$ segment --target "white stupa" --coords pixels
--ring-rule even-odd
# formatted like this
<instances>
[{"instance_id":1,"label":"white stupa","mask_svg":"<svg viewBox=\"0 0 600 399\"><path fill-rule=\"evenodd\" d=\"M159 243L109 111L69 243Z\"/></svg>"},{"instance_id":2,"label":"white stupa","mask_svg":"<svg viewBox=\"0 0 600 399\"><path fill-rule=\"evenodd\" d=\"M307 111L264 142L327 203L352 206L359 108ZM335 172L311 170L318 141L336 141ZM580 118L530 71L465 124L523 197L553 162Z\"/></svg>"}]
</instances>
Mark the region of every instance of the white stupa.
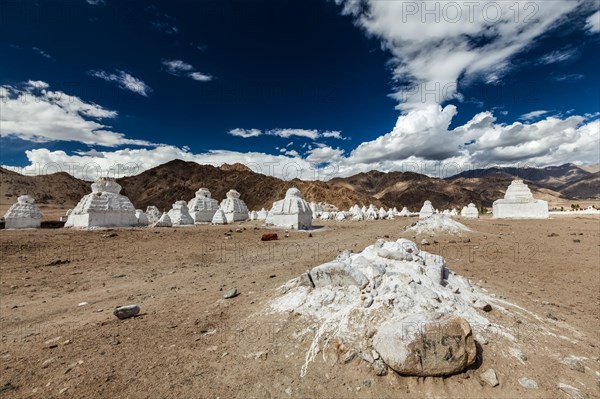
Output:
<instances>
[{"instance_id":1,"label":"white stupa","mask_svg":"<svg viewBox=\"0 0 600 399\"><path fill-rule=\"evenodd\" d=\"M321 204L313 201L314 202L310 202L309 206L310 206L312 212L313 218L318 218L321 214L323 212L323 208Z\"/></svg>"},{"instance_id":2,"label":"white stupa","mask_svg":"<svg viewBox=\"0 0 600 399\"><path fill-rule=\"evenodd\" d=\"M194 225L194 220L191 216L188 209L186 201L180 200L174 203L171 210L168 213L169 216L173 225L173 226Z\"/></svg>"},{"instance_id":3,"label":"white stupa","mask_svg":"<svg viewBox=\"0 0 600 399\"><path fill-rule=\"evenodd\" d=\"M172 223L170 218L167 212L163 212L163 213L159 219L152 225L155 227L172 227Z\"/></svg>"},{"instance_id":4,"label":"white stupa","mask_svg":"<svg viewBox=\"0 0 600 399\"><path fill-rule=\"evenodd\" d=\"M236 221L240 221L247 220L249 215L248 213L248 209L244 201L240 199L240 193L233 189L228 191L226 195L227 198L222 201L220 205L220 209L225 213L227 219L227 223L232 223Z\"/></svg>"},{"instance_id":5,"label":"white stupa","mask_svg":"<svg viewBox=\"0 0 600 399\"><path fill-rule=\"evenodd\" d=\"M209 190L205 188L200 188L195 194L195 198L191 199L188 204L189 212L195 223L210 223L215 213L219 207L218 201L212 198Z\"/></svg>"},{"instance_id":6,"label":"white stupa","mask_svg":"<svg viewBox=\"0 0 600 399\"><path fill-rule=\"evenodd\" d=\"M42 215L38 208L34 203L35 202L33 197L28 195L22 195L17 198L17 203L13 204L4 215L6 229L40 228Z\"/></svg>"},{"instance_id":7,"label":"white stupa","mask_svg":"<svg viewBox=\"0 0 600 399\"><path fill-rule=\"evenodd\" d=\"M453 208L450 212L450 216L457 216L458 214L458 212L456 208Z\"/></svg>"},{"instance_id":8,"label":"white stupa","mask_svg":"<svg viewBox=\"0 0 600 399\"><path fill-rule=\"evenodd\" d=\"M547 201L534 199L529 187L520 179L516 179L511 182L508 188L503 199L496 200L493 204L493 218L518 218L541 219L545 219L549 217L548 206Z\"/></svg>"},{"instance_id":9,"label":"white stupa","mask_svg":"<svg viewBox=\"0 0 600 399\"><path fill-rule=\"evenodd\" d=\"M346 213L342 211L341 211L337 213L335 217L335 220L340 221L344 221L346 218Z\"/></svg>"},{"instance_id":10,"label":"white stupa","mask_svg":"<svg viewBox=\"0 0 600 399\"><path fill-rule=\"evenodd\" d=\"M406 217L410 216L410 212L406 206L397 214L402 217Z\"/></svg>"},{"instance_id":11,"label":"white stupa","mask_svg":"<svg viewBox=\"0 0 600 399\"><path fill-rule=\"evenodd\" d=\"M313 216L311 208L308 202L304 200L299 189L293 187L288 189L284 199L274 202L270 212L271 216L269 222L276 226L287 227L291 227L298 230L304 230L312 227L312 220Z\"/></svg>"},{"instance_id":12,"label":"white stupa","mask_svg":"<svg viewBox=\"0 0 600 399\"><path fill-rule=\"evenodd\" d=\"M140 226L148 226L149 222L149 221L148 217L144 211L140 209L136 209L135 213L137 221L137 224Z\"/></svg>"},{"instance_id":13,"label":"white stupa","mask_svg":"<svg viewBox=\"0 0 600 399\"><path fill-rule=\"evenodd\" d=\"M162 214L156 206L148 206L145 213L146 213L148 220L149 224L151 225L157 222L160 218Z\"/></svg>"},{"instance_id":14,"label":"white stupa","mask_svg":"<svg viewBox=\"0 0 600 399\"><path fill-rule=\"evenodd\" d=\"M268 211L264 208L261 209L261 210L257 212L257 219L255 220L266 220L268 216Z\"/></svg>"},{"instance_id":15,"label":"white stupa","mask_svg":"<svg viewBox=\"0 0 600 399\"><path fill-rule=\"evenodd\" d=\"M424 203L424 204L419 213L419 218L425 218L433 215L435 212L431 202L427 199Z\"/></svg>"},{"instance_id":16,"label":"white stupa","mask_svg":"<svg viewBox=\"0 0 600 399\"><path fill-rule=\"evenodd\" d=\"M211 222L213 224L219 225L223 225L228 223L227 218L224 212L220 209L218 209L215 213Z\"/></svg>"},{"instance_id":17,"label":"white stupa","mask_svg":"<svg viewBox=\"0 0 600 399\"><path fill-rule=\"evenodd\" d=\"M364 212L365 218L367 220L377 220L379 216L378 212L374 205L371 204L368 209Z\"/></svg>"},{"instance_id":18,"label":"white stupa","mask_svg":"<svg viewBox=\"0 0 600 399\"><path fill-rule=\"evenodd\" d=\"M390 209L388 210L386 218L390 220L394 220L397 212L394 207L394 209Z\"/></svg>"},{"instance_id":19,"label":"white stupa","mask_svg":"<svg viewBox=\"0 0 600 399\"><path fill-rule=\"evenodd\" d=\"M249 218L251 221L258 220L258 212L254 211L251 211L249 214Z\"/></svg>"},{"instance_id":20,"label":"white stupa","mask_svg":"<svg viewBox=\"0 0 600 399\"><path fill-rule=\"evenodd\" d=\"M467 205L469 206L464 207L461 211L461 217L466 218L473 219L475 219L479 218L479 212L475 204L471 203Z\"/></svg>"},{"instance_id":21,"label":"white stupa","mask_svg":"<svg viewBox=\"0 0 600 399\"><path fill-rule=\"evenodd\" d=\"M64 227L88 228L105 227L129 227L137 225L137 221L134 207L130 200L125 196L119 194L121 190L121 186L113 179L105 177L101 177L92 184L92 193L85 195L69 215Z\"/></svg>"}]
</instances>

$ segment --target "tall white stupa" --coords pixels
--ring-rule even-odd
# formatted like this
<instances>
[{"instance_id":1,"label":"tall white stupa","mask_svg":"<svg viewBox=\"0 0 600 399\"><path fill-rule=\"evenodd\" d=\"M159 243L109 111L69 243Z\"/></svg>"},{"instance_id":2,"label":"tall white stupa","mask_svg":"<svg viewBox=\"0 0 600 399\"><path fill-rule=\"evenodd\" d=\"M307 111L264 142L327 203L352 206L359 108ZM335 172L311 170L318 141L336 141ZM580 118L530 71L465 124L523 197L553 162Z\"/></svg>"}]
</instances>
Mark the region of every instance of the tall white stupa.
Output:
<instances>
[{"instance_id":1,"label":"tall white stupa","mask_svg":"<svg viewBox=\"0 0 600 399\"><path fill-rule=\"evenodd\" d=\"M233 189L226 193L226 198L220 203L220 208L225 214L228 223L232 223L235 221L243 221L248 219L249 215L248 209L244 201L240 199L240 193Z\"/></svg>"},{"instance_id":2,"label":"tall white stupa","mask_svg":"<svg viewBox=\"0 0 600 399\"><path fill-rule=\"evenodd\" d=\"M210 223L215 213L219 207L218 201L212 198L209 190L205 188L201 188L196 191L194 198L189 201L188 206L189 213L196 223Z\"/></svg>"},{"instance_id":3,"label":"tall white stupa","mask_svg":"<svg viewBox=\"0 0 600 399\"><path fill-rule=\"evenodd\" d=\"M88 228L103 227L131 227L137 225L136 211L130 200L125 196L119 194L121 190L121 186L113 179L105 177L101 177L92 184L92 193L85 195L69 215L64 227Z\"/></svg>"},{"instance_id":4,"label":"tall white stupa","mask_svg":"<svg viewBox=\"0 0 600 399\"><path fill-rule=\"evenodd\" d=\"M516 179L511 182L508 188L503 199L496 200L493 204L493 218L512 218L535 219L547 219L549 216L547 201L534 199L529 187L520 179Z\"/></svg>"},{"instance_id":5,"label":"tall white stupa","mask_svg":"<svg viewBox=\"0 0 600 399\"><path fill-rule=\"evenodd\" d=\"M269 222L276 226L287 227L291 227L297 230L300 229L309 229L312 225L313 214L310 206L308 202L304 200L299 189L293 187L288 189L284 199L274 202L270 212Z\"/></svg>"}]
</instances>

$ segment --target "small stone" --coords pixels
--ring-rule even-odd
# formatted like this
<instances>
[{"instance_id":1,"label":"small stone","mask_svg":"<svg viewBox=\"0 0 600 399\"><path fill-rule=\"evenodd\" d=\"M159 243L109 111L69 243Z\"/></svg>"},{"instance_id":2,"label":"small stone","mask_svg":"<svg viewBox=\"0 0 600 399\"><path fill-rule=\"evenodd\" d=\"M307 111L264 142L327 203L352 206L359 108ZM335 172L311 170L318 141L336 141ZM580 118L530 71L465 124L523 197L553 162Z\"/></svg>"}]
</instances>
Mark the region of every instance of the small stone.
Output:
<instances>
[{"instance_id":1,"label":"small stone","mask_svg":"<svg viewBox=\"0 0 600 399\"><path fill-rule=\"evenodd\" d=\"M575 243L579 243L582 241L579 239L574 239L573 242Z\"/></svg>"},{"instance_id":2,"label":"small stone","mask_svg":"<svg viewBox=\"0 0 600 399\"><path fill-rule=\"evenodd\" d=\"M128 305L120 306L116 307L113 313L117 318L122 319L126 319L137 315L140 311L140 307L136 304L131 304L133 305Z\"/></svg>"},{"instance_id":3,"label":"small stone","mask_svg":"<svg viewBox=\"0 0 600 399\"><path fill-rule=\"evenodd\" d=\"M277 234L275 233L266 233L262 235L261 240L262 241L270 241L277 240L278 238Z\"/></svg>"},{"instance_id":4,"label":"small stone","mask_svg":"<svg viewBox=\"0 0 600 399\"><path fill-rule=\"evenodd\" d=\"M469 243L471 242L470 238L464 238L463 241L463 243Z\"/></svg>"},{"instance_id":5,"label":"small stone","mask_svg":"<svg viewBox=\"0 0 600 399\"><path fill-rule=\"evenodd\" d=\"M68 390L68 387L65 387L59 390L59 394L62 394Z\"/></svg>"},{"instance_id":6,"label":"small stone","mask_svg":"<svg viewBox=\"0 0 600 399\"><path fill-rule=\"evenodd\" d=\"M380 358L373 363L373 369L376 375L379 376L383 376L387 375L388 371L388 368L386 364Z\"/></svg>"},{"instance_id":7,"label":"small stone","mask_svg":"<svg viewBox=\"0 0 600 399\"><path fill-rule=\"evenodd\" d=\"M81 302L77 305L80 307L86 306L90 304L87 302Z\"/></svg>"},{"instance_id":8,"label":"small stone","mask_svg":"<svg viewBox=\"0 0 600 399\"><path fill-rule=\"evenodd\" d=\"M485 311L483 312L488 312L492 310L492 306L486 302L482 300L478 299L474 304L475 307L479 309Z\"/></svg>"},{"instance_id":9,"label":"small stone","mask_svg":"<svg viewBox=\"0 0 600 399\"><path fill-rule=\"evenodd\" d=\"M346 364L352 361L356 356L356 352L353 350L349 350L349 351L345 353L342 357L342 363L345 364Z\"/></svg>"},{"instance_id":10,"label":"small stone","mask_svg":"<svg viewBox=\"0 0 600 399\"><path fill-rule=\"evenodd\" d=\"M237 290L236 288L232 288L224 293L224 299L228 299L236 297L238 294Z\"/></svg>"},{"instance_id":11,"label":"small stone","mask_svg":"<svg viewBox=\"0 0 600 399\"><path fill-rule=\"evenodd\" d=\"M371 387L372 383L373 382L369 379L365 379L363 382L363 386L364 385L367 387Z\"/></svg>"},{"instance_id":12,"label":"small stone","mask_svg":"<svg viewBox=\"0 0 600 399\"><path fill-rule=\"evenodd\" d=\"M495 370L491 369L486 370L488 371L483 372L480 376L482 380L491 386L494 387L498 386L499 384Z\"/></svg>"},{"instance_id":13,"label":"small stone","mask_svg":"<svg viewBox=\"0 0 600 399\"><path fill-rule=\"evenodd\" d=\"M577 371L583 373L585 373L585 367L581 361L576 357L574 356L569 356L562 359L561 363L568 366L571 370Z\"/></svg>"},{"instance_id":14,"label":"small stone","mask_svg":"<svg viewBox=\"0 0 600 399\"><path fill-rule=\"evenodd\" d=\"M426 239L422 239L421 241L421 245L426 246L430 245L429 241Z\"/></svg>"},{"instance_id":15,"label":"small stone","mask_svg":"<svg viewBox=\"0 0 600 399\"><path fill-rule=\"evenodd\" d=\"M48 367L54 360L54 358L52 358L45 360L42 364L42 368L44 368L44 369Z\"/></svg>"},{"instance_id":16,"label":"small stone","mask_svg":"<svg viewBox=\"0 0 600 399\"><path fill-rule=\"evenodd\" d=\"M285 393L289 396L292 396L292 389L293 388L289 387L285 389Z\"/></svg>"},{"instance_id":17,"label":"small stone","mask_svg":"<svg viewBox=\"0 0 600 399\"><path fill-rule=\"evenodd\" d=\"M576 388L569 385L563 383L559 383L557 387L562 391L569 395L571 398L576 399L587 399L589 398L587 394L583 393Z\"/></svg>"},{"instance_id":18,"label":"small stone","mask_svg":"<svg viewBox=\"0 0 600 399\"><path fill-rule=\"evenodd\" d=\"M521 377L518 381L520 385L527 389L538 389L538 385L536 381L532 379L525 377Z\"/></svg>"},{"instance_id":19,"label":"small stone","mask_svg":"<svg viewBox=\"0 0 600 399\"><path fill-rule=\"evenodd\" d=\"M375 360L378 360L380 357L379 353L377 351L373 350L372 351L372 355Z\"/></svg>"}]
</instances>

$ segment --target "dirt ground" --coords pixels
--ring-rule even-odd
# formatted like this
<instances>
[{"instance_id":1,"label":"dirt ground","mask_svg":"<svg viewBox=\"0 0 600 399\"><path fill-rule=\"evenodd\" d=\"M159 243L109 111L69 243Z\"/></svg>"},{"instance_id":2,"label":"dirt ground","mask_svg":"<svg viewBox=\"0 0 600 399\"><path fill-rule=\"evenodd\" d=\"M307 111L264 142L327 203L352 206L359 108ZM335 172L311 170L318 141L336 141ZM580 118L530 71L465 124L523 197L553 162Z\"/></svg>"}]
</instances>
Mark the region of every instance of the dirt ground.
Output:
<instances>
[{"instance_id":1,"label":"dirt ground","mask_svg":"<svg viewBox=\"0 0 600 399\"><path fill-rule=\"evenodd\" d=\"M488 343L481 343L477 366L461 374L445 378L416 378L396 375L376 376L368 363L358 358L344 365L333 342L325 346L304 377L299 376L316 324L293 314L268 314L268 303L279 294L276 288L303 272L334 257L343 249L361 250L379 238L414 238L403 229L417 220L410 218L370 222L317 222L323 227L310 233L278 231L280 241L260 242L261 234L270 230L254 222L241 223L242 232L234 232L237 226L198 226L172 229L52 230L0 231L1 256L0 277L0 398L390 398L570 398L568 394L557 388L559 383L569 384L587 398L600 398L600 219L594 215L535 221L495 220L488 217L462 222L474 230L460 237L447 235L417 236L417 244L425 237L433 244L423 249L446 256L447 267L471 280L498 298L487 318L511 330L517 341L507 343L503 337L488 335ZM142 315L121 321L111 314L116 305L140 304ZM490 367L496 371L500 385L494 388L482 382L479 375ZM525 389L517 381L524 376L537 381L538 389ZM236 287L240 294L232 299L223 299L224 291ZM560 362L569 355L578 357L570 366ZM231 240L223 235L232 228Z\"/></svg>"}]
</instances>

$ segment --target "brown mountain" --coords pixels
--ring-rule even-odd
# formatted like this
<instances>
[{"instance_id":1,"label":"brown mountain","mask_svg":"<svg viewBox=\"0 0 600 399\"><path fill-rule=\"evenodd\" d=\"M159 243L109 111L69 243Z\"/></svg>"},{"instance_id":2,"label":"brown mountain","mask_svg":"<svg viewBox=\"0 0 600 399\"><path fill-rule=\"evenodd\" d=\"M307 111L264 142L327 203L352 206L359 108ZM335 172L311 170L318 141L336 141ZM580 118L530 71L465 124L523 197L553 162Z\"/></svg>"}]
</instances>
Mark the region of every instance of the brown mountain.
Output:
<instances>
[{"instance_id":1,"label":"brown mountain","mask_svg":"<svg viewBox=\"0 0 600 399\"><path fill-rule=\"evenodd\" d=\"M600 198L600 172L596 172L575 180L560 187L561 194L566 198L582 199L593 198Z\"/></svg>"}]
</instances>

